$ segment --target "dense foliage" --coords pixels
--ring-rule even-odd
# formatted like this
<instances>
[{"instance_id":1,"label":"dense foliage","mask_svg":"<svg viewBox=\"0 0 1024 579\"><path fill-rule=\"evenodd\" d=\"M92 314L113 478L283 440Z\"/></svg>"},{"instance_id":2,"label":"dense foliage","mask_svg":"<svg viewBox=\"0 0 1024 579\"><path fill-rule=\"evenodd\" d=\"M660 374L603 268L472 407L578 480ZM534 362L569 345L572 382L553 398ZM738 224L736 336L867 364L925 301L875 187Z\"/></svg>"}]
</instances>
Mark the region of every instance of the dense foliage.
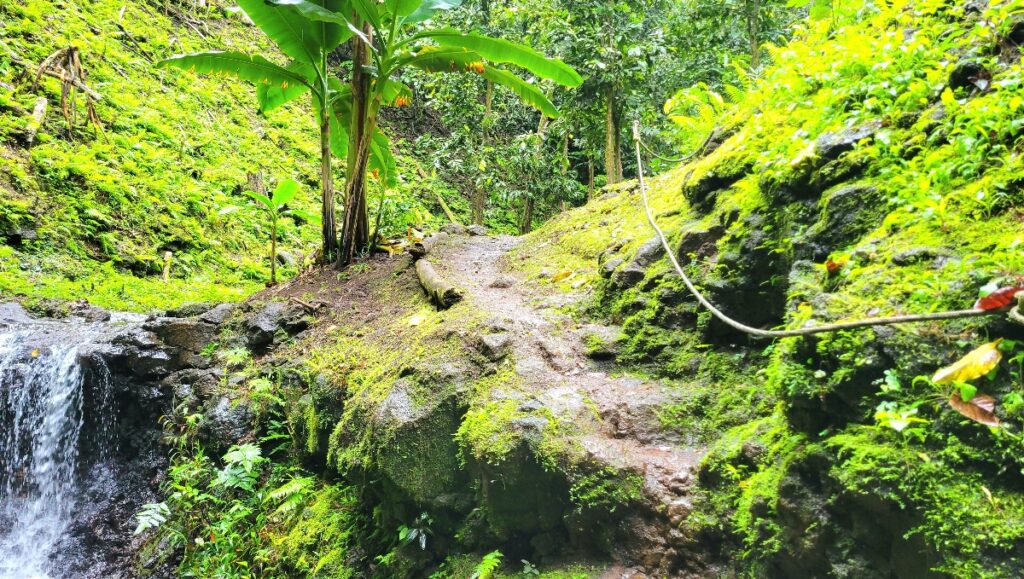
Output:
<instances>
[{"instance_id":1,"label":"dense foliage","mask_svg":"<svg viewBox=\"0 0 1024 579\"><path fill-rule=\"evenodd\" d=\"M768 345L738 334L698 308L653 244L636 186L631 123L640 122L653 213L710 299L743 322L766 327L975 308L1001 311L1022 300L1022 136L1024 7L1019 0L854 2L739 0L339 1L145 2L18 0L0 8L0 291L49 312L79 296L109 307L146 311L193 301L234 301L312 266L319 256L352 265L279 298L316 312L323 294L348 308L306 334L272 337L275 353L209 345L200 362L220 372L219 392L255 414L250 436L222 448L201 433L202 409L179 405L162 425L172 458L157 501L136 516L145 559L196 577L318 576L590 576L595 572L557 537L593 528L592 551L615 554L614 534L649 490L646 475L596 462L585 427L557 414L572 403L535 396L513 361L492 359L486 340L503 322L472 308L437 311L394 262L359 260L454 220L530 236L506 260L517 281L546 292L543 308L570 310L573 324L617 327L615 338L587 335L588 353L672 388L675 396L655 409L660 428L705 455L686 484L696 504L655 505L651 519L671 511L678 544L698 545L709 566L737 576L1019 576L1024 570L1024 332L1004 316L787 338ZM334 178L344 179L342 240L334 241ZM236 319L217 339L244 344ZM552 365L559 355L541 340L534 344ZM498 488L522 493L503 506ZM577 406L597 416L596 402L585 398Z\"/></svg>"}]
</instances>

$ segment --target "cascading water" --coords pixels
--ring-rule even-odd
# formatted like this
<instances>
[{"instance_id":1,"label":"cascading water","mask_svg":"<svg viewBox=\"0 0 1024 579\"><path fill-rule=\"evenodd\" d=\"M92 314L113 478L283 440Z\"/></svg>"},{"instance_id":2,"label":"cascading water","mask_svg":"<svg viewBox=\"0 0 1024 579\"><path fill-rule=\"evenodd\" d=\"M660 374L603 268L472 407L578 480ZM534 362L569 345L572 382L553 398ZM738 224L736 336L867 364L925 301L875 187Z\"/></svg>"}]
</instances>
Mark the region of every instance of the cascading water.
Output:
<instances>
[{"instance_id":1,"label":"cascading water","mask_svg":"<svg viewBox=\"0 0 1024 579\"><path fill-rule=\"evenodd\" d=\"M101 358L90 354L90 347L103 332L104 324L77 322L31 322L0 328L0 579L19 579L62 576L60 544L74 518L83 468L83 455L89 454L89 465L97 465L111 449L111 380Z\"/></svg>"}]
</instances>

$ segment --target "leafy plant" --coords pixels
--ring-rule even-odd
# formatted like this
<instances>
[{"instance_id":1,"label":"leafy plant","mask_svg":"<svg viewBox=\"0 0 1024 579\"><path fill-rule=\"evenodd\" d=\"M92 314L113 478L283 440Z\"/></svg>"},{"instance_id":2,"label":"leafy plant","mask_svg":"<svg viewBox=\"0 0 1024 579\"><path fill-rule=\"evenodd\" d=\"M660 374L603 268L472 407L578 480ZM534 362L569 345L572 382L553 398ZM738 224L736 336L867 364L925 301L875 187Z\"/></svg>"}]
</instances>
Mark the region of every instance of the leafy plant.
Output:
<instances>
[{"instance_id":1,"label":"leafy plant","mask_svg":"<svg viewBox=\"0 0 1024 579\"><path fill-rule=\"evenodd\" d=\"M150 529L158 527L164 523L170 515L170 510L166 502L144 504L140 512L136 514L137 522L137 526L133 534L138 535Z\"/></svg>"},{"instance_id":2,"label":"leafy plant","mask_svg":"<svg viewBox=\"0 0 1024 579\"><path fill-rule=\"evenodd\" d=\"M266 213L270 221L271 229L270 251L269 255L271 272L270 286L276 284L276 272L278 232L278 223L281 218L288 215L295 215L307 221L316 220L314 216L298 209L289 209L285 207L300 190L300 185L294 180L289 178L281 181L269 197L263 193L255 191L246 191L245 194L255 200L260 208Z\"/></svg>"},{"instance_id":3,"label":"leafy plant","mask_svg":"<svg viewBox=\"0 0 1024 579\"><path fill-rule=\"evenodd\" d=\"M428 536L432 533L429 526L434 522L428 513L421 513L411 526L401 526L398 534L400 543L404 545L418 543L421 550L425 550Z\"/></svg>"},{"instance_id":4,"label":"leafy plant","mask_svg":"<svg viewBox=\"0 0 1024 579\"><path fill-rule=\"evenodd\" d=\"M473 573L470 579L488 579L492 578L501 565L503 555L501 551L495 550L485 555L480 562L475 568Z\"/></svg>"},{"instance_id":5,"label":"leafy plant","mask_svg":"<svg viewBox=\"0 0 1024 579\"><path fill-rule=\"evenodd\" d=\"M395 163L387 137L379 129L377 119L382 106L403 106L411 101L411 89L396 78L404 68L413 67L431 73L472 73L506 87L547 116L557 116L557 110L538 87L499 65L512 64L542 78L567 86L578 86L583 80L569 65L544 57L528 47L501 39L449 29L423 29L422 24L436 13L459 5L461 0L391 0L381 3L358 0L239 0L239 5L255 24L293 61L285 67L260 56L220 51L175 56L160 62L160 66L173 66L208 73L231 74L256 84L261 110L265 112L310 92L318 116L321 136L322 232L324 262L337 258L340 265L347 265L355 254L369 248L369 231L366 182L369 168L387 182L394 181ZM340 244L336 241L331 154L347 158L345 208ZM349 82L344 86L333 74L328 57L341 43L352 40Z\"/></svg>"}]
</instances>

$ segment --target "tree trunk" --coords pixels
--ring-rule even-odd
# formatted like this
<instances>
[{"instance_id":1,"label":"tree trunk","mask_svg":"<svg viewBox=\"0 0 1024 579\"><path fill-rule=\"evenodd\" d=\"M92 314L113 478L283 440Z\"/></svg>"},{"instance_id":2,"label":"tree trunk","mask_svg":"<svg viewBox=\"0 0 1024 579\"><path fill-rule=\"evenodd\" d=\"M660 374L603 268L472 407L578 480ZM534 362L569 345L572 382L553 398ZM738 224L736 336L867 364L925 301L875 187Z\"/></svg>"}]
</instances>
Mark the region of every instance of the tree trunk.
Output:
<instances>
[{"instance_id":1,"label":"tree trunk","mask_svg":"<svg viewBox=\"0 0 1024 579\"><path fill-rule=\"evenodd\" d=\"M352 119L350 124L349 147L344 219L341 238L341 246L337 262L339 267L344 267L351 263L356 254L366 249L369 244L369 231L366 189L366 177L372 137L376 127L376 115L373 109L375 104L370 102L370 78L362 68L368 61L369 46L360 38L354 37L353 68L351 81L352 93ZM372 32L368 24L362 29L372 43Z\"/></svg>"},{"instance_id":2,"label":"tree trunk","mask_svg":"<svg viewBox=\"0 0 1024 579\"><path fill-rule=\"evenodd\" d=\"M595 173L594 160L588 156L588 183L587 200L593 198L595 191Z\"/></svg>"},{"instance_id":3,"label":"tree trunk","mask_svg":"<svg viewBox=\"0 0 1024 579\"><path fill-rule=\"evenodd\" d=\"M747 27L751 56L751 70L758 70L760 63L760 46L759 42L760 28L760 0L747 0Z\"/></svg>"},{"instance_id":4,"label":"tree trunk","mask_svg":"<svg viewBox=\"0 0 1024 579\"><path fill-rule=\"evenodd\" d=\"M490 141L489 131L493 108L493 83L487 80L485 92L485 109L482 124L482 142L484 146L481 150L485 150ZM471 199L472 213L472 224L483 225L484 221L484 215L486 204L486 190L479 185L476 185Z\"/></svg>"},{"instance_id":5,"label":"tree trunk","mask_svg":"<svg viewBox=\"0 0 1024 579\"><path fill-rule=\"evenodd\" d=\"M606 131L605 154L605 170L608 185L616 184L622 180L622 164L620 150L620 121L618 117L617 102L614 89L609 88L606 93Z\"/></svg>"},{"instance_id":6,"label":"tree trunk","mask_svg":"<svg viewBox=\"0 0 1024 579\"><path fill-rule=\"evenodd\" d=\"M532 222L534 207L534 200L531 196L525 199L522 218L520 225L520 234L524 235L530 232L532 228Z\"/></svg>"},{"instance_id":7,"label":"tree trunk","mask_svg":"<svg viewBox=\"0 0 1024 579\"><path fill-rule=\"evenodd\" d=\"M322 237L321 263L330 263L335 260L338 246L334 204L334 190L330 141L330 112L324 98L321 102L320 134L321 156L321 182L322 186L321 203Z\"/></svg>"}]
</instances>

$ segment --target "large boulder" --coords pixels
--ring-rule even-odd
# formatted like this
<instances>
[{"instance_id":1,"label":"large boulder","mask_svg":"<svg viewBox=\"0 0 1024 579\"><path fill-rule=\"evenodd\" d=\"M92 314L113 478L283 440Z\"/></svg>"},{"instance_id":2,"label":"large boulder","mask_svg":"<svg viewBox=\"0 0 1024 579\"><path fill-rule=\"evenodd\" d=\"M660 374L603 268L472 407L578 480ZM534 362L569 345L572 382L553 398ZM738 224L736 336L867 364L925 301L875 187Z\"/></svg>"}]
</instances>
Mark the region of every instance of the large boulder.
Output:
<instances>
[{"instance_id":1,"label":"large boulder","mask_svg":"<svg viewBox=\"0 0 1024 579\"><path fill-rule=\"evenodd\" d=\"M264 351L275 343L279 332L289 336L294 335L308 328L310 323L305 310L302 306L288 302L268 302L250 312L242 321L242 329L248 346L255 351Z\"/></svg>"}]
</instances>

